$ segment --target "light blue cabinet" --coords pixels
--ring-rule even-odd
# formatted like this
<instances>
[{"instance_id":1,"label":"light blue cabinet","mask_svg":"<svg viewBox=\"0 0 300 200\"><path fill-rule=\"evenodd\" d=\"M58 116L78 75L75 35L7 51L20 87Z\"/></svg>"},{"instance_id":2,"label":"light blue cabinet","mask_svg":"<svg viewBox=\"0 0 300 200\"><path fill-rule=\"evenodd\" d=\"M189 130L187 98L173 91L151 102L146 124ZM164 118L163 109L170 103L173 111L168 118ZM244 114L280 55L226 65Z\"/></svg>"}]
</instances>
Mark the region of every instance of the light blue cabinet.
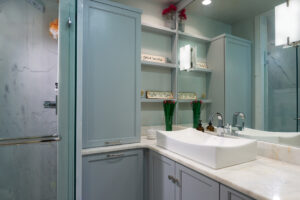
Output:
<instances>
[{"instance_id":1,"label":"light blue cabinet","mask_svg":"<svg viewBox=\"0 0 300 200\"><path fill-rule=\"evenodd\" d=\"M226 186L222 185L220 187L220 200L255 200L253 199L248 197Z\"/></svg>"},{"instance_id":2,"label":"light blue cabinet","mask_svg":"<svg viewBox=\"0 0 300 200\"><path fill-rule=\"evenodd\" d=\"M176 194L176 200L218 200L219 198L219 183L200 174L179 164L176 164L176 177L178 181L177 185Z\"/></svg>"},{"instance_id":3,"label":"light blue cabinet","mask_svg":"<svg viewBox=\"0 0 300 200\"><path fill-rule=\"evenodd\" d=\"M219 183L216 182L175 162L156 153L150 152L149 170L150 174L149 179L149 190L150 200L219 200Z\"/></svg>"},{"instance_id":4,"label":"light blue cabinet","mask_svg":"<svg viewBox=\"0 0 300 200\"><path fill-rule=\"evenodd\" d=\"M211 78L208 87L208 98L213 100L209 114L217 112L220 112L224 114L226 123L232 123L232 117L234 112L244 112L246 116L246 127L252 127L251 115L251 98L252 100L251 91L251 42L231 35L222 35L212 41L208 49L207 61L210 69L212 69Z\"/></svg>"},{"instance_id":5,"label":"light blue cabinet","mask_svg":"<svg viewBox=\"0 0 300 200\"><path fill-rule=\"evenodd\" d=\"M82 22L78 26L78 40L82 45L82 49L78 50L78 54L81 58L78 67L78 76L79 82L78 87L83 98L77 101L83 106L80 107L82 114L82 130L83 148L138 142L140 139L140 78L141 68L140 63L141 47L140 43L141 37L141 11L109 1L101 0L85 0L80 7L79 16L82 16Z\"/></svg>"},{"instance_id":6,"label":"light blue cabinet","mask_svg":"<svg viewBox=\"0 0 300 200\"><path fill-rule=\"evenodd\" d=\"M143 200L143 150L132 150L130 151L115 152L104 154L95 155L87 156L83 157L83 200L97 200L101 199L106 200Z\"/></svg>"}]
</instances>

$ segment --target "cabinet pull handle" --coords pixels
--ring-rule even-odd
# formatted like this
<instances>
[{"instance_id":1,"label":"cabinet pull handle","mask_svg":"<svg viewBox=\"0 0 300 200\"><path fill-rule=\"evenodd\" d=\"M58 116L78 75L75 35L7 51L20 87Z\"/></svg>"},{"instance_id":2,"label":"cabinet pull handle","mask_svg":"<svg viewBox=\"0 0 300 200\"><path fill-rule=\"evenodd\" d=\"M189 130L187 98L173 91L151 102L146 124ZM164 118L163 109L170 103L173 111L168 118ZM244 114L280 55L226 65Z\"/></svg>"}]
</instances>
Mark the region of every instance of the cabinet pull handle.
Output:
<instances>
[{"instance_id":1,"label":"cabinet pull handle","mask_svg":"<svg viewBox=\"0 0 300 200\"><path fill-rule=\"evenodd\" d=\"M178 184L176 185L180 186L180 184L179 180L170 175L168 177L169 181L170 179L174 184Z\"/></svg>"},{"instance_id":2,"label":"cabinet pull handle","mask_svg":"<svg viewBox=\"0 0 300 200\"><path fill-rule=\"evenodd\" d=\"M120 145L121 143L120 139L119 141L105 142L105 145Z\"/></svg>"},{"instance_id":3,"label":"cabinet pull handle","mask_svg":"<svg viewBox=\"0 0 300 200\"><path fill-rule=\"evenodd\" d=\"M169 175L168 178L170 180L174 183L175 183L175 178L173 176Z\"/></svg>"},{"instance_id":4,"label":"cabinet pull handle","mask_svg":"<svg viewBox=\"0 0 300 200\"><path fill-rule=\"evenodd\" d=\"M106 157L109 158L115 158L122 157L125 155L121 153L122 154L107 154Z\"/></svg>"}]
</instances>

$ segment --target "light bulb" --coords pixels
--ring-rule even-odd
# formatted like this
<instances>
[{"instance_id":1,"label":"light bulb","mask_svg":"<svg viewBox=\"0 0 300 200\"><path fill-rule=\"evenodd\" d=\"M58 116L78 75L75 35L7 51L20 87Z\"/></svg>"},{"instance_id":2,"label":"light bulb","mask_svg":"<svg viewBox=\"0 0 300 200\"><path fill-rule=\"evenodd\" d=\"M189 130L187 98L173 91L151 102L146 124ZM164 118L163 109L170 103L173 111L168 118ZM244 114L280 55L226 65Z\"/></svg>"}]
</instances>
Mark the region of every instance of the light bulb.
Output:
<instances>
[{"instance_id":1,"label":"light bulb","mask_svg":"<svg viewBox=\"0 0 300 200\"><path fill-rule=\"evenodd\" d=\"M210 0L203 0L202 3L204 5L208 5L212 3L212 1Z\"/></svg>"}]
</instances>

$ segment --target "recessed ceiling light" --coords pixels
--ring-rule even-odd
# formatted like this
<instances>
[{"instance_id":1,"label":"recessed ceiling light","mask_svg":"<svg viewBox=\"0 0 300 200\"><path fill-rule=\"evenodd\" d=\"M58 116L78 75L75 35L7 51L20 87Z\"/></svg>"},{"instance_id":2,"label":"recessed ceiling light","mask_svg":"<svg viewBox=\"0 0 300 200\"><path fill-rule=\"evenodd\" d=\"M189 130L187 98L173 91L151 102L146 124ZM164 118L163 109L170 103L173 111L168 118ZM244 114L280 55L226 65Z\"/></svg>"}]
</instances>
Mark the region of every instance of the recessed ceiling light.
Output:
<instances>
[{"instance_id":1,"label":"recessed ceiling light","mask_svg":"<svg viewBox=\"0 0 300 200\"><path fill-rule=\"evenodd\" d=\"M210 0L203 0L202 3L204 5L208 5L212 3L212 1Z\"/></svg>"}]
</instances>

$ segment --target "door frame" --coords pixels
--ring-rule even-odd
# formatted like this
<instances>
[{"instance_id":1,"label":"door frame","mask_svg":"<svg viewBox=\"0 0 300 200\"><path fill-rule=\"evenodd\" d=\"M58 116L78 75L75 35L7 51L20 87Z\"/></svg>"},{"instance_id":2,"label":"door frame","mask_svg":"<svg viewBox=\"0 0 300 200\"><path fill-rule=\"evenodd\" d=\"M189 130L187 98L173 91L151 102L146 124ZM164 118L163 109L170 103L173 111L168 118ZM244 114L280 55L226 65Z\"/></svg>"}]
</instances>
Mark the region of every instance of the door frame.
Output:
<instances>
[{"instance_id":1,"label":"door frame","mask_svg":"<svg viewBox=\"0 0 300 200\"><path fill-rule=\"evenodd\" d=\"M59 68L58 81L59 85L58 106L58 129L61 140L58 144L57 192L57 200L74 200L75 196L75 140L76 142L75 133L75 118L76 108L75 110L76 100L75 96L76 92L76 76L75 78L76 70L76 21L76 0L60 0L59 5Z\"/></svg>"}]
</instances>

